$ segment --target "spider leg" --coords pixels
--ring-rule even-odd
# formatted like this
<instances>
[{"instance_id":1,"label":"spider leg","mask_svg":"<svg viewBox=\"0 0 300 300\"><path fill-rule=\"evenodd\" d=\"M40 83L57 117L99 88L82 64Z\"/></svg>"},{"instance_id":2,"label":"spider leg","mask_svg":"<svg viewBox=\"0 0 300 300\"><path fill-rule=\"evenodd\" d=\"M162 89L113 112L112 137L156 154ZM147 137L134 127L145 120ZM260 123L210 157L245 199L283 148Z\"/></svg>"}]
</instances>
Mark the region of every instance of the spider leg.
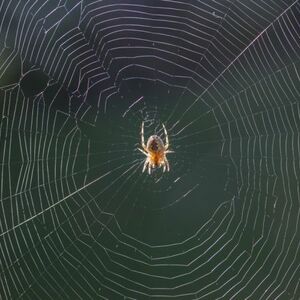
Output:
<instances>
[{"instance_id":1,"label":"spider leg","mask_svg":"<svg viewBox=\"0 0 300 300\"><path fill-rule=\"evenodd\" d=\"M145 144L144 137L144 122L143 120L141 127L141 134L140 132L141 136L141 144L144 150L148 149L147 148Z\"/></svg>"},{"instance_id":2,"label":"spider leg","mask_svg":"<svg viewBox=\"0 0 300 300\"><path fill-rule=\"evenodd\" d=\"M151 172L151 165L152 164L148 163L148 173L150 176Z\"/></svg>"},{"instance_id":3,"label":"spider leg","mask_svg":"<svg viewBox=\"0 0 300 300\"><path fill-rule=\"evenodd\" d=\"M140 148L136 148L145 155L148 156L148 153Z\"/></svg>"},{"instance_id":4,"label":"spider leg","mask_svg":"<svg viewBox=\"0 0 300 300\"><path fill-rule=\"evenodd\" d=\"M165 154L170 153L175 153L175 151L171 150L167 150L166 149Z\"/></svg>"},{"instance_id":5,"label":"spider leg","mask_svg":"<svg viewBox=\"0 0 300 300\"><path fill-rule=\"evenodd\" d=\"M168 161L166 157L165 157L164 161L165 163L164 167L166 167L166 169L169 173L170 169L170 166Z\"/></svg>"},{"instance_id":6,"label":"spider leg","mask_svg":"<svg viewBox=\"0 0 300 300\"><path fill-rule=\"evenodd\" d=\"M144 163L142 172L144 172L146 169L148 164L148 169L149 167L149 160L150 159L146 158Z\"/></svg>"},{"instance_id":7,"label":"spider leg","mask_svg":"<svg viewBox=\"0 0 300 300\"><path fill-rule=\"evenodd\" d=\"M167 150L169 146L169 143L168 134L164 124L162 124L164 130L165 138L165 150Z\"/></svg>"}]
</instances>

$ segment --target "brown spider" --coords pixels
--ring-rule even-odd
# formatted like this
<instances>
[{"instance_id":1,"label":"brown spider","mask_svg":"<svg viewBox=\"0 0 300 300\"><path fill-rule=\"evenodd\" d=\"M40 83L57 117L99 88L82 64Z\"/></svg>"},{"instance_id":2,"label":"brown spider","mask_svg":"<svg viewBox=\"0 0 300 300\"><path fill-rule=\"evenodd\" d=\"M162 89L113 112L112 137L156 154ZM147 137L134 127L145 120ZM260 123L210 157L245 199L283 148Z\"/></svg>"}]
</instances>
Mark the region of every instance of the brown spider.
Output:
<instances>
[{"instance_id":1,"label":"brown spider","mask_svg":"<svg viewBox=\"0 0 300 300\"><path fill-rule=\"evenodd\" d=\"M171 170L170 169L169 163L166 156L167 153L172 153L175 151L168 150L169 146L169 141L167 131L163 123L162 125L164 130L165 138L165 145L162 140L159 136L155 135L150 136L147 141L147 145L145 145L144 138L144 122L142 122L141 131L141 145L143 149L139 148L137 149L147 156L144 163L142 172L144 172L148 165L148 173L151 174L151 169L158 167L163 167L163 172Z\"/></svg>"}]
</instances>

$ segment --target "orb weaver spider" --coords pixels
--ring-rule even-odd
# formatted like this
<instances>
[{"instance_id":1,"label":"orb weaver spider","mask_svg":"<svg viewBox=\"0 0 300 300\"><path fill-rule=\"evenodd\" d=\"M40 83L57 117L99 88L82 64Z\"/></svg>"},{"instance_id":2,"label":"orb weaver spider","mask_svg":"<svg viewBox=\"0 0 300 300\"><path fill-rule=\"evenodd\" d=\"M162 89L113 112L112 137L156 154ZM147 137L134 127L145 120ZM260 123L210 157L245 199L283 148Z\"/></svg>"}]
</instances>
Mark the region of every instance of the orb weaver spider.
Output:
<instances>
[{"instance_id":1,"label":"orb weaver spider","mask_svg":"<svg viewBox=\"0 0 300 300\"><path fill-rule=\"evenodd\" d=\"M140 151L147 156L144 163L142 172L144 172L148 166L148 174L151 175L151 170L157 167L163 167L163 172L170 171L170 166L166 156L167 153L172 153L175 151L168 150L169 146L169 140L167 131L163 123L162 125L164 130L165 140L165 145L161 138L157 135L151 135L148 139L146 145L144 139L144 122L142 122L141 129L141 145L143 149L137 148Z\"/></svg>"}]
</instances>

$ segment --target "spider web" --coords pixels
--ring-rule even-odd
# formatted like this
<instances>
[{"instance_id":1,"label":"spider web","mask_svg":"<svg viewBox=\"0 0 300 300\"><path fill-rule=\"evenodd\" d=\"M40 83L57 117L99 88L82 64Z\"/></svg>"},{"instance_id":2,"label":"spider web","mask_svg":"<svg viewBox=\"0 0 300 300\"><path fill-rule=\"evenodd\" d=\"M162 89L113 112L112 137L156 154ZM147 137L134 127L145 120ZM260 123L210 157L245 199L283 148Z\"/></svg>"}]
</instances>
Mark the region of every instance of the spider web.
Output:
<instances>
[{"instance_id":1,"label":"spider web","mask_svg":"<svg viewBox=\"0 0 300 300\"><path fill-rule=\"evenodd\" d=\"M150 299L300 299L299 183L300 73L300 6L297 0L248 1L221 0L213 1L104 1L30 1L3 0L0 5L0 150L1 169L0 192L0 249L1 277L0 298L5 299ZM150 176L142 172L145 156L136 149L140 146L141 121L145 121L145 139L154 133L163 136L162 123L167 127L172 153L168 154L171 170L165 173L159 168Z\"/></svg>"}]
</instances>

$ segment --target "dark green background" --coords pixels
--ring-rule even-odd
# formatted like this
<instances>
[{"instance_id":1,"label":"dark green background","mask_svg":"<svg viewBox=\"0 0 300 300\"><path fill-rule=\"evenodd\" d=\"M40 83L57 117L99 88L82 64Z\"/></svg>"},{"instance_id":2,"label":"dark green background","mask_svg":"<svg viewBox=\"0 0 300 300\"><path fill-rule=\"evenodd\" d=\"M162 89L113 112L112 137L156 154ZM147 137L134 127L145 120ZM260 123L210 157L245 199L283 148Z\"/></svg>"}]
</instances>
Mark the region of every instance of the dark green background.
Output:
<instances>
[{"instance_id":1,"label":"dark green background","mask_svg":"<svg viewBox=\"0 0 300 300\"><path fill-rule=\"evenodd\" d=\"M281 299L296 299L300 298L299 283L299 141L300 115L299 102L300 88L299 81L300 9L298 1L189 1L185 3L176 1L119 2L113 1L13 1L0 5L0 135L1 178L0 235L0 297L4 299ZM141 173L145 156L136 149L140 146L140 127L145 121L145 138L157 133L163 138L162 123L166 125L173 153L168 154L171 171L163 173L161 169L154 170L153 174Z\"/></svg>"}]
</instances>

